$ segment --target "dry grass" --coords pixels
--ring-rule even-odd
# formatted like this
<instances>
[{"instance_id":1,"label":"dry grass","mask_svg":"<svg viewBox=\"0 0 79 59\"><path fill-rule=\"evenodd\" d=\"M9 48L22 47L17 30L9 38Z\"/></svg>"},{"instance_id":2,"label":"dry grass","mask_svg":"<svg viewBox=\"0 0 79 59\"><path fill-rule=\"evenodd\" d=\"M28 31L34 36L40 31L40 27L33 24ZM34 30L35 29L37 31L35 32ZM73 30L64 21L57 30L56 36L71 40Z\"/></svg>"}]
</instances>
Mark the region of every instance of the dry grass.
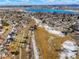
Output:
<instances>
[{"instance_id":1,"label":"dry grass","mask_svg":"<svg viewBox=\"0 0 79 59\"><path fill-rule=\"evenodd\" d=\"M70 33L69 35L68 35L64 37L60 37L58 36L52 35L48 33L43 29L42 28L38 28L35 32L36 38L36 43L39 50L40 58L41 59L59 59L58 55L58 51L55 50L60 49L62 43L67 40L73 40ZM55 39L51 40L52 44L51 42L51 46L48 42L48 41L51 36ZM78 55L77 58L75 59L78 59ZM49 49L50 46L51 49Z\"/></svg>"}]
</instances>

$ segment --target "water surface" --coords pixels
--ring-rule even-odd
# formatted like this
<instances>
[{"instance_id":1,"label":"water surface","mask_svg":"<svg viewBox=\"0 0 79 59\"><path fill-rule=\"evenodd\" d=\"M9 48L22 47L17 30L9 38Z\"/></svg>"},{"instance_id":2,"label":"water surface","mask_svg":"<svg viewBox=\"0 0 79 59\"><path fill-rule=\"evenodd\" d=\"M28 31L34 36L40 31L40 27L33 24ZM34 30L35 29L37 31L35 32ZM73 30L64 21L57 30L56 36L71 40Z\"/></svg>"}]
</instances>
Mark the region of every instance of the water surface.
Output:
<instances>
[{"instance_id":1,"label":"water surface","mask_svg":"<svg viewBox=\"0 0 79 59\"><path fill-rule=\"evenodd\" d=\"M25 9L25 11L30 12L42 12L55 13L59 13L72 14L79 14L76 12L65 10L61 10L49 9Z\"/></svg>"}]
</instances>

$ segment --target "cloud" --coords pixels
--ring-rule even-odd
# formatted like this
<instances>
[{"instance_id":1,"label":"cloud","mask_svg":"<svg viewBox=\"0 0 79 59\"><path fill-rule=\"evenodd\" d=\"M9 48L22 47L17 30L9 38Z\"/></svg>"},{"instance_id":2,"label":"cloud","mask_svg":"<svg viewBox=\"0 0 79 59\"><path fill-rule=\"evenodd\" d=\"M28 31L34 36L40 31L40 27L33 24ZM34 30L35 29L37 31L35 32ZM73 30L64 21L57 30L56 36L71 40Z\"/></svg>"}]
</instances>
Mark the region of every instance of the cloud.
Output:
<instances>
[{"instance_id":1,"label":"cloud","mask_svg":"<svg viewBox=\"0 0 79 59\"><path fill-rule=\"evenodd\" d=\"M48 0L48 2L54 2L56 0Z\"/></svg>"}]
</instances>

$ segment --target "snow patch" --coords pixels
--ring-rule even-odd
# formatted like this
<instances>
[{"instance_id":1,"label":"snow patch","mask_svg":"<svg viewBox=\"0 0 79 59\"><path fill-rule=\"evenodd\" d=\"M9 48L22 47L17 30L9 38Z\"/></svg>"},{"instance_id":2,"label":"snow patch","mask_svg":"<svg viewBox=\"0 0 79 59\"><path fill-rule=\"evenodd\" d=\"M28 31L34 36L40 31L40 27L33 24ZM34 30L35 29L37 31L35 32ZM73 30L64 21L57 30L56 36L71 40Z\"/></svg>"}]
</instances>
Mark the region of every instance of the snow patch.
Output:
<instances>
[{"instance_id":1,"label":"snow patch","mask_svg":"<svg viewBox=\"0 0 79 59\"><path fill-rule=\"evenodd\" d=\"M48 24L43 24L42 21L33 17L31 18L34 19L36 21L36 25L38 25L38 26L43 28L48 32L52 34L53 34L63 37L65 35L60 31L59 31L52 29L53 28L47 25Z\"/></svg>"},{"instance_id":2,"label":"snow patch","mask_svg":"<svg viewBox=\"0 0 79 59\"><path fill-rule=\"evenodd\" d=\"M35 40L34 30L33 32L29 31L29 34L31 37L33 48L35 59L39 59L39 55L38 51ZM32 34L32 35L31 36L31 34Z\"/></svg>"},{"instance_id":3,"label":"snow patch","mask_svg":"<svg viewBox=\"0 0 79 59\"><path fill-rule=\"evenodd\" d=\"M66 57L69 59L75 59L76 58L77 50L78 52L78 47L74 41L70 41L68 40L63 43L61 48L63 51L62 50L60 54L59 52L59 56L60 58L58 59L66 59Z\"/></svg>"}]
</instances>

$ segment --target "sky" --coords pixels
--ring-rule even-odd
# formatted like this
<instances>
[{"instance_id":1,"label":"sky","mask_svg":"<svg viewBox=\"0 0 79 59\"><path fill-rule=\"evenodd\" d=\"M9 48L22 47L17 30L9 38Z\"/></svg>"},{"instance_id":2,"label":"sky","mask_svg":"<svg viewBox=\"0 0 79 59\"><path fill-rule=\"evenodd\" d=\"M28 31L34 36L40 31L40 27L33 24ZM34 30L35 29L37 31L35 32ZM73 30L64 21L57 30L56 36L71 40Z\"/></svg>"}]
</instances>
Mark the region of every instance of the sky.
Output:
<instances>
[{"instance_id":1,"label":"sky","mask_svg":"<svg viewBox=\"0 0 79 59\"><path fill-rule=\"evenodd\" d=\"M49 5L62 4L79 4L79 0L0 0L0 5Z\"/></svg>"}]
</instances>

